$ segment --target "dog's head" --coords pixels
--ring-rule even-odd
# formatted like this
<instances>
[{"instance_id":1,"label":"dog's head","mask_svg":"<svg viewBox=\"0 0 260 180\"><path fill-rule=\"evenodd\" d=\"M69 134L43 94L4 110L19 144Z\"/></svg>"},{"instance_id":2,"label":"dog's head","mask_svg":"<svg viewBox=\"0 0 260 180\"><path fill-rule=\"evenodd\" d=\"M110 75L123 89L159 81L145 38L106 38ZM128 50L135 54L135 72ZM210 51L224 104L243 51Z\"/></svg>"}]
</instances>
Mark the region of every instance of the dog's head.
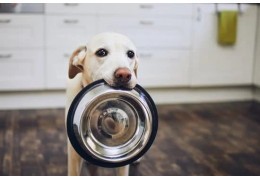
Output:
<instances>
[{"instance_id":1,"label":"dog's head","mask_svg":"<svg viewBox=\"0 0 260 180\"><path fill-rule=\"evenodd\" d=\"M136 53L136 49L133 43L125 36L120 34L114 33L103 33L93 37L86 46L80 47L74 51L70 59L69 68L69 78L74 78L77 74L81 72L83 76L83 84L85 85L100 79L104 79L109 85L117 87L122 86L130 89L134 88L137 82L137 73L138 61Z\"/></svg>"}]
</instances>

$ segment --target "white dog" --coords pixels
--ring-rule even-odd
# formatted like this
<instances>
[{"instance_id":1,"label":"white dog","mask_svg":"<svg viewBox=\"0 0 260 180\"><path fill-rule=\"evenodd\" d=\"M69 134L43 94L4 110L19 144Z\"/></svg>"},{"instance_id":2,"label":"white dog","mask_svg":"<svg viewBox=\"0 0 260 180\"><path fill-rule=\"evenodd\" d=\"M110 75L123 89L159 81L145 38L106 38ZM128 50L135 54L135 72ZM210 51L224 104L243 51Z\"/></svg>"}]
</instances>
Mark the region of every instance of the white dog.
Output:
<instances>
[{"instance_id":1,"label":"white dog","mask_svg":"<svg viewBox=\"0 0 260 180\"><path fill-rule=\"evenodd\" d=\"M86 46L80 47L74 51L70 59L69 64L69 76L67 92L66 116L71 103L76 95L87 85L92 82L100 79L104 79L109 85L114 86L123 86L127 88L134 88L137 83L137 73L138 61L136 53L136 49L133 43L125 36L120 34L112 33L103 33L93 37ZM81 170L82 160L75 150L73 148L68 140L68 175L79 175ZM128 175L129 169L129 165L123 167L117 168L117 175ZM93 174L95 174L93 167L89 167L89 171Z\"/></svg>"}]
</instances>

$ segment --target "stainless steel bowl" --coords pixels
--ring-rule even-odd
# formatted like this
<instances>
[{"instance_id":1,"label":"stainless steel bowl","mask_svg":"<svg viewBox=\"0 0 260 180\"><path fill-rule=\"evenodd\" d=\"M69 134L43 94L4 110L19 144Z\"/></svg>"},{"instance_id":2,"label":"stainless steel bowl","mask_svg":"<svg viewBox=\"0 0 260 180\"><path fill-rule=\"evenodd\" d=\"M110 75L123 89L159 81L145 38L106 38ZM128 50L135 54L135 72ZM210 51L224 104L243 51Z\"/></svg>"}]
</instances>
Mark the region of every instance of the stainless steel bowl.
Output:
<instances>
[{"instance_id":1,"label":"stainless steel bowl","mask_svg":"<svg viewBox=\"0 0 260 180\"><path fill-rule=\"evenodd\" d=\"M114 88L106 84L105 80L98 80L85 87L74 99L70 107L67 118L67 132L71 143L80 156L89 162L104 167L117 167L129 164L140 158L151 146L156 136L158 125L158 120L156 107L152 99L146 91L138 84L134 89L130 90L119 88Z\"/></svg>"}]
</instances>

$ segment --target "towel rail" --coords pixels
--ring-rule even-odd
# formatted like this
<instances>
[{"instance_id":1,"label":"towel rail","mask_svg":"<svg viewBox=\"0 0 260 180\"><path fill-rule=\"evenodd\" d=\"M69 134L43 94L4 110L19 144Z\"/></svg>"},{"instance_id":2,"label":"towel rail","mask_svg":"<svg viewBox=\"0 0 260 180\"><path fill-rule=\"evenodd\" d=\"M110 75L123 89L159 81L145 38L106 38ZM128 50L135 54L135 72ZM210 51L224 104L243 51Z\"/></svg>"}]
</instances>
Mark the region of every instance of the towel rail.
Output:
<instances>
[{"instance_id":1,"label":"towel rail","mask_svg":"<svg viewBox=\"0 0 260 180\"><path fill-rule=\"evenodd\" d=\"M241 3L236 3L237 5L238 11L240 16L241 15L243 14L241 7ZM219 14L220 11L219 10L218 3L215 3L216 14Z\"/></svg>"}]
</instances>

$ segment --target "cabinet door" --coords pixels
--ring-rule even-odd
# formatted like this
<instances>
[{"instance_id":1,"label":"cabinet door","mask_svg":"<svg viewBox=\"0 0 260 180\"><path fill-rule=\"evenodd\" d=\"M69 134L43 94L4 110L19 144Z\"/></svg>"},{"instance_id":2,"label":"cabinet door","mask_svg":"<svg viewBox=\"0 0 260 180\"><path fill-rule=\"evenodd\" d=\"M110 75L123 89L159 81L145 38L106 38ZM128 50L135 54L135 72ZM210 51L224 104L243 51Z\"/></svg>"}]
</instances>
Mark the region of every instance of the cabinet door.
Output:
<instances>
[{"instance_id":1,"label":"cabinet door","mask_svg":"<svg viewBox=\"0 0 260 180\"><path fill-rule=\"evenodd\" d=\"M0 14L0 47L3 48L15 48L36 47L43 47L43 35L44 37L43 30L44 30L43 23L44 25L43 15L33 15L35 16L27 15L20 15Z\"/></svg>"},{"instance_id":2,"label":"cabinet door","mask_svg":"<svg viewBox=\"0 0 260 180\"><path fill-rule=\"evenodd\" d=\"M0 50L0 90L25 90L42 89L44 86L44 59L44 55L42 50L37 50Z\"/></svg>"},{"instance_id":3,"label":"cabinet door","mask_svg":"<svg viewBox=\"0 0 260 180\"><path fill-rule=\"evenodd\" d=\"M63 89L67 86L66 85L68 74L68 69L69 59L74 49L68 49L64 48L64 49L51 50L47 50L46 55L46 62L47 60L46 67L46 84L48 89Z\"/></svg>"},{"instance_id":4,"label":"cabinet door","mask_svg":"<svg viewBox=\"0 0 260 180\"><path fill-rule=\"evenodd\" d=\"M190 82L189 81L189 72L190 52L183 50L176 51L178 50L143 50L143 48L139 54L139 58L138 81L140 84L146 87L169 87L184 86L188 86Z\"/></svg>"},{"instance_id":5,"label":"cabinet door","mask_svg":"<svg viewBox=\"0 0 260 180\"><path fill-rule=\"evenodd\" d=\"M85 45L89 38L97 33L96 28L96 17L92 16L46 16L46 39L47 47L50 48L68 47L75 48L81 45Z\"/></svg>"},{"instance_id":6,"label":"cabinet door","mask_svg":"<svg viewBox=\"0 0 260 180\"><path fill-rule=\"evenodd\" d=\"M238 15L237 34L237 40L234 46L222 46L217 43L217 16L215 4L197 4L194 9L196 15L194 22L192 58L192 73L191 78L192 85L197 86L220 85L234 85L251 84L252 82L253 63L256 28L256 18L257 10L256 5L241 5L242 14ZM218 6L218 10L231 9L237 9L237 4L224 5L222 4Z\"/></svg>"},{"instance_id":7,"label":"cabinet door","mask_svg":"<svg viewBox=\"0 0 260 180\"><path fill-rule=\"evenodd\" d=\"M128 36L133 40L137 47L152 48L150 47L157 48L175 48L186 49L190 48L191 42L191 32L192 18L171 18L167 17L163 18L155 17L157 18L144 18L146 17L140 18L130 17L124 16L126 17L101 17L98 23L98 31L102 32L103 31L111 31L120 33L124 34Z\"/></svg>"}]
</instances>

